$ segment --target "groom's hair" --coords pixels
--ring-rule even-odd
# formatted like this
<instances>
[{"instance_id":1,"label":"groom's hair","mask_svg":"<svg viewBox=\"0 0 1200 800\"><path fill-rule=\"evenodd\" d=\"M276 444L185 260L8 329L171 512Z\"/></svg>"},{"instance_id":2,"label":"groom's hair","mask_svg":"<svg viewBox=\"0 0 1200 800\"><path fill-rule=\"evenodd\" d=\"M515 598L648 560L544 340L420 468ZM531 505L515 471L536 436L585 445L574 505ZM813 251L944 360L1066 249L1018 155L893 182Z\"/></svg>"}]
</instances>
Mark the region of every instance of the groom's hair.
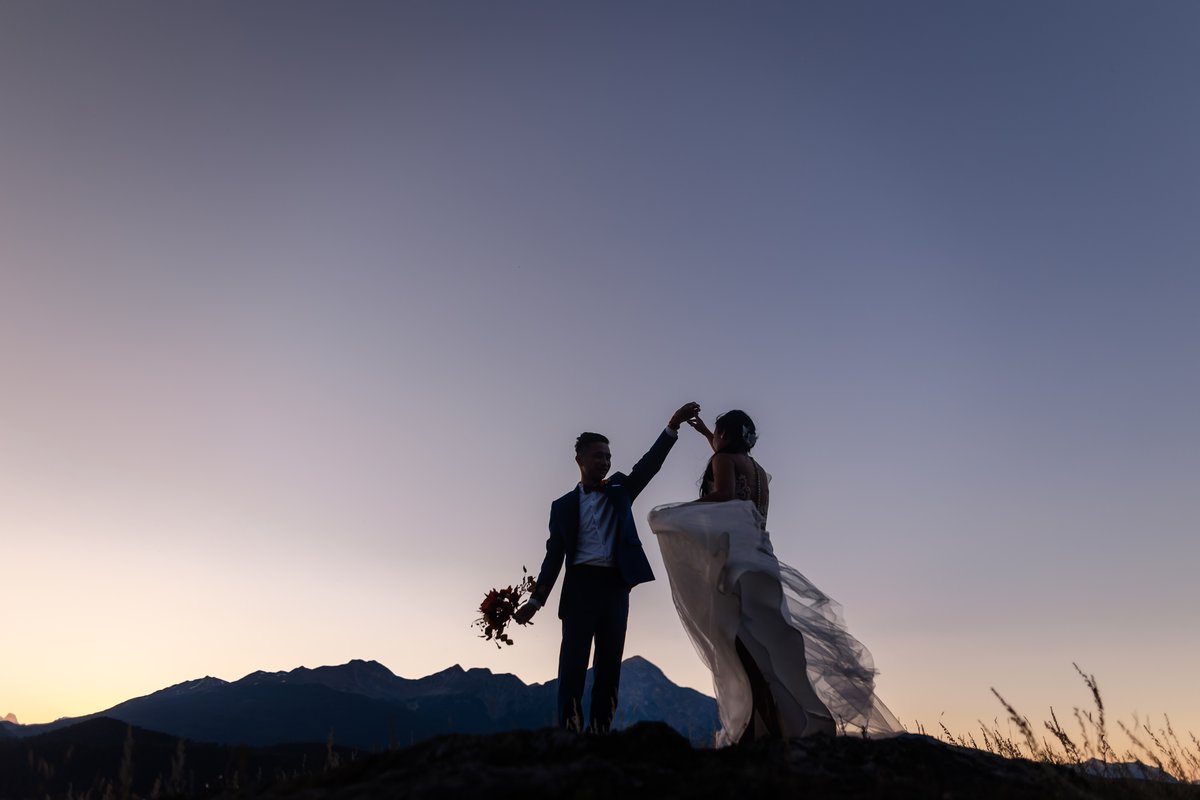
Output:
<instances>
[{"instance_id":1,"label":"groom's hair","mask_svg":"<svg viewBox=\"0 0 1200 800\"><path fill-rule=\"evenodd\" d=\"M599 443L610 444L609 439L601 434L592 432L584 432L579 435L575 443L575 451L577 456L581 454L593 443Z\"/></svg>"}]
</instances>

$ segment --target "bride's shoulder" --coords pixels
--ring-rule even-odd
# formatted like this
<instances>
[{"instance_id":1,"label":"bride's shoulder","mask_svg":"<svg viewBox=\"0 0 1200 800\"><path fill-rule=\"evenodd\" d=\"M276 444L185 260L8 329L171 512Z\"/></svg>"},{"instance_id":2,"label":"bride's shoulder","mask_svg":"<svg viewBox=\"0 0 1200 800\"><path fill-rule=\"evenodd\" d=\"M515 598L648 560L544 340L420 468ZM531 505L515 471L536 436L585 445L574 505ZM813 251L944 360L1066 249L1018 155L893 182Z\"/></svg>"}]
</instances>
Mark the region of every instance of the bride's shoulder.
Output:
<instances>
[{"instance_id":1,"label":"bride's shoulder","mask_svg":"<svg viewBox=\"0 0 1200 800\"><path fill-rule=\"evenodd\" d=\"M769 484L772 479L772 476L757 460L751 459L753 465L756 470L766 479Z\"/></svg>"},{"instance_id":2,"label":"bride's shoulder","mask_svg":"<svg viewBox=\"0 0 1200 800\"><path fill-rule=\"evenodd\" d=\"M758 468L757 462L747 453L728 454L732 462L738 467L740 471L750 472Z\"/></svg>"}]
</instances>

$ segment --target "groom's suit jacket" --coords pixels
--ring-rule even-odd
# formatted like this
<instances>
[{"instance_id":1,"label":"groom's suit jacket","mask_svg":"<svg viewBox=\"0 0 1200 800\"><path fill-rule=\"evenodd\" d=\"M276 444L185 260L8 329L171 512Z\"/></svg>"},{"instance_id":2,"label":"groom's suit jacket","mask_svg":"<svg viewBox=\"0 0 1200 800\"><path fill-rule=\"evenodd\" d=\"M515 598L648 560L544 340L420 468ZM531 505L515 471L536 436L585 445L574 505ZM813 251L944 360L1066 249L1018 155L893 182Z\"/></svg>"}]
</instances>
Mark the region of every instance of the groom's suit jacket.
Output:
<instances>
[{"instance_id":1,"label":"groom's suit jacket","mask_svg":"<svg viewBox=\"0 0 1200 800\"><path fill-rule=\"evenodd\" d=\"M627 474L615 472L605 483L602 489L613 508L617 528L614 539L613 561L625 584L629 587L655 579L637 532L631 504L660 469L677 438L664 431L649 450ZM569 566L574 562L579 531L580 517L579 486L552 502L546 555L536 580L536 588L532 597L544 606L565 560ZM560 598L559 617L563 616L566 593Z\"/></svg>"}]
</instances>

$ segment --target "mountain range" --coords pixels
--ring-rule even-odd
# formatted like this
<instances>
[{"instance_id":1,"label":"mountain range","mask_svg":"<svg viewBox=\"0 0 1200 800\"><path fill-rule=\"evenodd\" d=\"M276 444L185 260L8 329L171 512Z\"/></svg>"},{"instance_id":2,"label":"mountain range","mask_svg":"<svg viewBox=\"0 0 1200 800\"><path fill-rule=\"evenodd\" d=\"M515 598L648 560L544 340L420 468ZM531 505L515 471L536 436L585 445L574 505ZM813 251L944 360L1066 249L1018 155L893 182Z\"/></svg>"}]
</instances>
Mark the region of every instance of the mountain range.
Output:
<instances>
[{"instance_id":1,"label":"mountain range","mask_svg":"<svg viewBox=\"0 0 1200 800\"><path fill-rule=\"evenodd\" d=\"M184 682L83 717L61 719L49 724L20 725L0 720L0 738L35 736L93 719L104 717L192 741L257 746L307 742L334 742L337 746L373 750L407 745L446 733L490 733L553 725L558 681L527 685L515 676L478 668L466 670L457 665L423 678L403 679L376 661L353 660L346 664L277 672L255 672L233 682L210 677ZM699 692L673 684L654 664L639 656L622 663L620 706L613 726L620 729L641 721L662 720L697 745L711 745L718 724L714 699ZM585 712L592 677L589 670Z\"/></svg>"}]
</instances>

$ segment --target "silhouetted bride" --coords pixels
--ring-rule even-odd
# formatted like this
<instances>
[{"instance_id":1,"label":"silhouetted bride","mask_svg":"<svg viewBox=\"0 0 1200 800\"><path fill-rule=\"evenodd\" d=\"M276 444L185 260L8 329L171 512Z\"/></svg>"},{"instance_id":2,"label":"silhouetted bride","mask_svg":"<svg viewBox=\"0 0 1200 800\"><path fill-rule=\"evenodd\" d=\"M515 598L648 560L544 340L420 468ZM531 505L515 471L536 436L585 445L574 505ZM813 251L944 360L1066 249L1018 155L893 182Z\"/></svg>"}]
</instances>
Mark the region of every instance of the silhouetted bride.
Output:
<instances>
[{"instance_id":1,"label":"silhouetted bride","mask_svg":"<svg viewBox=\"0 0 1200 800\"><path fill-rule=\"evenodd\" d=\"M901 724L873 693L875 672L869 651L846 630L839 605L794 569L776 560L766 528L770 475L749 455L758 437L752 419L736 409L718 417L711 433L698 417L688 422L708 439L714 452L703 477L699 501L660 506L650 512L649 523L659 542L678 614L703 661L712 673L721 724L718 746L765 737L796 737L847 730L880 736L902 731Z\"/></svg>"}]
</instances>

